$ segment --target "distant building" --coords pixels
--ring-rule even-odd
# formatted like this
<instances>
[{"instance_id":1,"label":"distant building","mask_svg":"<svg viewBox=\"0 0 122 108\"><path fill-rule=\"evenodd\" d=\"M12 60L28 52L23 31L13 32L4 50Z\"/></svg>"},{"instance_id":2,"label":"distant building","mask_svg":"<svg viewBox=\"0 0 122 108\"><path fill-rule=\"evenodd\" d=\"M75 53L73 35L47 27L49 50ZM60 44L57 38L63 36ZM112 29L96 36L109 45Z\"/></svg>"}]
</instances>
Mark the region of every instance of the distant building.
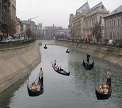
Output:
<instances>
[{"instance_id":1,"label":"distant building","mask_svg":"<svg viewBox=\"0 0 122 108\"><path fill-rule=\"evenodd\" d=\"M85 3L85 4L81 6L77 11L76 9L76 15L70 14L69 23L69 27L68 25L69 31L68 37L71 39L77 40L78 39L87 39L90 34L91 37L95 37L92 34L92 30L96 23L100 21L101 20L102 36L104 39L104 21L103 17L107 15L108 13L108 12L102 3L103 2L101 2L92 8L90 9L88 2Z\"/></svg>"},{"instance_id":2,"label":"distant building","mask_svg":"<svg viewBox=\"0 0 122 108\"><path fill-rule=\"evenodd\" d=\"M57 27L53 25L54 26L46 26L43 30L44 39L55 39L62 36L62 37L67 38L68 34L68 29L60 27Z\"/></svg>"},{"instance_id":3,"label":"distant building","mask_svg":"<svg viewBox=\"0 0 122 108\"><path fill-rule=\"evenodd\" d=\"M105 31L105 39L116 40L122 40L122 5L120 6L116 9L114 10L106 16L104 17L105 25L105 29L104 27Z\"/></svg>"},{"instance_id":4,"label":"distant building","mask_svg":"<svg viewBox=\"0 0 122 108\"><path fill-rule=\"evenodd\" d=\"M36 37L37 35L37 27L34 21L26 20L23 21L21 21L23 25L23 35L26 39L27 38L26 34L28 29L29 30L31 31L31 36L28 37Z\"/></svg>"},{"instance_id":5,"label":"distant building","mask_svg":"<svg viewBox=\"0 0 122 108\"><path fill-rule=\"evenodd\" d=\"M20 38L21 36L22 38L23 30L23 25L19 18L16 17L16 35L15 36Z\"/></svg>"},{"instance_id":6,"label":"distant building","mask_svg":"<svg viewBox=\"0 0 122 108\"><path fill-rule=\"evenodd\" d=\"M37 37L40 39L44 38L43 37L43 32L42 27L42 23L39 23L37 26Z\"/></svg>"}]
</instances>

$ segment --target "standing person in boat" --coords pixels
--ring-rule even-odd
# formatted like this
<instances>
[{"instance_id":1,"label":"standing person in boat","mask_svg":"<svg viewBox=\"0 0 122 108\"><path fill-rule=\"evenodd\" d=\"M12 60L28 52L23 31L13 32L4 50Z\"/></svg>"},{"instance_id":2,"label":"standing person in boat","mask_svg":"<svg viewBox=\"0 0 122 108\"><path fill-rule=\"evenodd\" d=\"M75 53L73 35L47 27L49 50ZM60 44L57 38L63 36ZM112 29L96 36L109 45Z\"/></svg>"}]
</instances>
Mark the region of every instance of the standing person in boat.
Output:
<instances>
[{"instance_id":1,"label":"standing person in boat","mask_svg":"<svg viewBox=\"0 0 122 108\"><path fill-rule=\"evenodd\" d=\"M70 52L68 50L68 48L66 52Z\"/></svg>"},{"instance_id":2,"label":"standing person in boat","mask_svg":"<svg viewBox=\"0 0 122 108\"><path fill-rule=\"evenodd\" d=\"M54 69L56 65L56 59L54 62Z\"/></svg>"},{"instance_id":3,"label":"standing person in boat","mask_svg":"<svg viewBox=\"0 0 122 108\"><path fill-rule=\"evenodd\" d=\"M111 70L109 69L107 73L107 86L108 84L110 91L111 89Z\"/></svg>"},{"instance_id":4,"label":"standing person in boat","mask_svg":"<svg viewBox=\"0 0 122 108\"><path fill-rule=\"evenodd\" d=\"M89 60L90 56L87 52L87 63L89 63Z\"/></svg>"},{"instance_id":5,"label":"standing person in boat","mask_svg":"<svg viewBox=\"0 0 122 108\"><path fill-rule=\"evenodd\" d=\"M41 82L40 83L43 87L43 72L41 67L40 66L40 70L39 79L41 75Z\"/></svg>"}]
</instances>

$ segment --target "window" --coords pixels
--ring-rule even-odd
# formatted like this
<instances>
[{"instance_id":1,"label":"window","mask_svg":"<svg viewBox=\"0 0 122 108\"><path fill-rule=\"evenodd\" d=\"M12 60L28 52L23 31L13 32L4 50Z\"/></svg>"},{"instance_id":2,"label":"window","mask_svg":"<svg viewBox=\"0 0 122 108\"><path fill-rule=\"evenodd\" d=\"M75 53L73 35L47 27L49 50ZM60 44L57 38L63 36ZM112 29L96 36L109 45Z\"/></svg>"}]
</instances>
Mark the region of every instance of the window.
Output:
<instances>
[{"instance_id":1,"label":"window","mask_svg":"<svg viewBox=\"0 0 122 108\"><path fill-rule=\"evenodd\" d=\"M119 25L119 18L118 20L118 27Z\"/></svg>"},{"instance_id":2,"label":"window","mask_svg":"<svg viewBox=\"0 0 122 108\"><path fill-rule=\"evenodd\" d=\"M114 21L114 28L115 26L115 19Z\"/></svg>"},{"instance_id":3,"label":"window","mask_svg":"<svg viewBox=\"0 0 122 108\"><path fill-rule=\"evenodd\" d=\"M111 26L111 20L110 22L110 28Z\"/></svg>"}]
</instances>

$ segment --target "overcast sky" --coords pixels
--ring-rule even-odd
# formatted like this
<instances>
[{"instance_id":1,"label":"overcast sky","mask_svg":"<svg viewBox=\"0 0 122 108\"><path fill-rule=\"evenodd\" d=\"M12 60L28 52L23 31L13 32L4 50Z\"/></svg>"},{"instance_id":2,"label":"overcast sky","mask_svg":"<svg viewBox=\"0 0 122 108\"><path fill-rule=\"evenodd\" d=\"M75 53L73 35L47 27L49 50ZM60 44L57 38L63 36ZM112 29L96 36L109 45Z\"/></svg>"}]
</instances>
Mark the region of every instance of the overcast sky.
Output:
<instances>
[{"instance_id":1,"label":"overcast sky","mask_svg":"<svg viewBox=\"0 0 122 108\"><path fill-rule=\"evenodd\" d=\"M82 5L88 1L90 8L91 8L100 2L102 1L100 0L16 0L16 7L17 17L21 19L22 20L26 20L34 17L39 16L39 17L32 20L36 22L36 24L41 23L44 25L42 26L52 26L54 24L56 26L68 27L69 20L69 16L71 13L75 14L76 10L82 6ZM112 11L121 5L122 5L122 0L102 0L103 5L105 6L107 10Z\"/></svg>"}]
</instances>

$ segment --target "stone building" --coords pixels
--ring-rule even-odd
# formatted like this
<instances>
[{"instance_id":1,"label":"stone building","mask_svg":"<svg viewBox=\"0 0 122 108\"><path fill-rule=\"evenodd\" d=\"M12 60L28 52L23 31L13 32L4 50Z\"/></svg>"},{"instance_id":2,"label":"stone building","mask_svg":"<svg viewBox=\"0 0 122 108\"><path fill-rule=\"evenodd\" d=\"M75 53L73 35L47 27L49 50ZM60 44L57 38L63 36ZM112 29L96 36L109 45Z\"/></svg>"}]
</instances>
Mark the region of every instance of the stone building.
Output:
<instances>
[{"instance_id":1,"label":"stone building","mask_svg":"<svg viewBox=\"0 0 122 108\"><path fill-rule=\"evenodd\" d=\"M15 23L16 21L16 0L10 0L10 13L11 21L12 19Z\"/></svg>"},{"instance_id":2,"label":"stone building","mask_svg":"<svg viewBox=\"0 0 122 108\"><path fill-rule=\"evenodd\" d=\"M122 40L122 5L120 6L116 9L114 10L106 16L104 17L105 25L105 29L104 27L105 31L105 38L111 40Z\"/></svg>"},{"instance_id":3,"label":"stone building","mask_svg":"<svg viewBox=\"0 0 122 108\"><path fill-rule=\"evenodd\" d=\"M69 24L68 29L69 27L69 38L72 39L85 39L87 38L88 40L89 34L92 38L92 40L94 36L92 36L92 30L96 23L100 21L101 19L102 35L103 39L104 37L104 21L103 17L107 15L108 13L108 12L102 3L103 2L101 2L92 8L90 9L88 2L87 2L76 11L76 15L72 15L72 17L70 14Z\"/></svg>"},{"instance_id":4,"label":"stone building","mask_svg":"<svg viewBox=\"0 0 122 108\"><path fill-rule=\"evenodd\" d=\"M21 36L22 38L23 32L23 25L19 18L16 17L16 35L15 36L20 38Z\"/></svg>"},{"instance_id":5,"label":"stone building","mask_svg":"<svg viewBox=\"0 0 122 108\"><path fill-rule=\"evenodd\" d=\"M30 30L31 32L31 36L29 37L35 37L37 34L37 26L34 21L28 20L23 20L25 21L21 21L23 25L23 36L26 38L28 38L26 35L27 30Z\"/></svg>"},{"instance_id":6,"label":"stone building","mask_svg":"<svg viewBox=\"0 0 122 108\"><path fill-rule=\"evenodd\" d=\"M3 36L7 36L8 30L8 24L10 13L9 9L10 5L10 4L9 0L0 0L0 40L1 40L5 37Z\"/></svg>"}]
</instances>

